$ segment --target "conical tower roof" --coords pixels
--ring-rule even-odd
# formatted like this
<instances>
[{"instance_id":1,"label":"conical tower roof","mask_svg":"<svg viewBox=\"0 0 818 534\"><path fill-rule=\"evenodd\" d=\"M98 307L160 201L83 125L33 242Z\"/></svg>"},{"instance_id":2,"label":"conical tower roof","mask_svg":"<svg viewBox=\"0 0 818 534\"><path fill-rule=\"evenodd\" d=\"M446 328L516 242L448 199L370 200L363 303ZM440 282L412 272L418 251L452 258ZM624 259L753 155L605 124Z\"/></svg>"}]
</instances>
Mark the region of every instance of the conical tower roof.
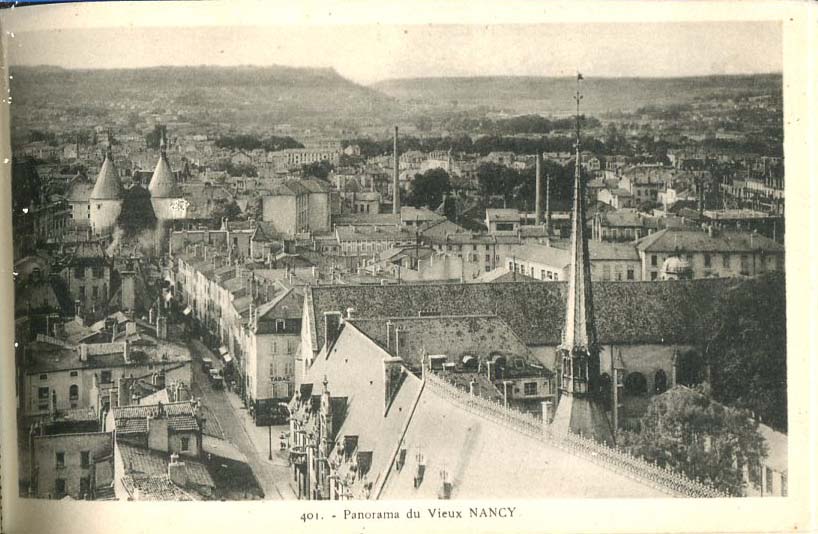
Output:
<instances>
[{"instance_id":1,"label":"conical tower roof","mask_svg":"<svg viewBox=\"0 0 818 534\"><path fill-rule=\"evenodd\" d=\"M166 155L166 143L165 132L163 128L160 138L160 156L148 187L153 198L170 198L178 196L177 184Z\"/></svg>"},{"instance_id":2,"label":"conical tower roof","mask_svg":"<svg viewBox=\"0 0 818 534\"><path fill-rule=\"evenodd\" d=\"M122 187L120 180L112 159L110 151L108 151L97 178L90 199L97 200L116 200L120 198Z\"/></svg>"},{"instance_id":3,"label":"conical tower roof","mask_svg":"<svg viewBox=\"0 0 818 534\"><path fill-rule=\"evenodd\" d=\"M152 197L159 198L168 198L178 196L177 191L177 184L164 150L161 153L148 187Z\"/></svg>"}]
</instances>

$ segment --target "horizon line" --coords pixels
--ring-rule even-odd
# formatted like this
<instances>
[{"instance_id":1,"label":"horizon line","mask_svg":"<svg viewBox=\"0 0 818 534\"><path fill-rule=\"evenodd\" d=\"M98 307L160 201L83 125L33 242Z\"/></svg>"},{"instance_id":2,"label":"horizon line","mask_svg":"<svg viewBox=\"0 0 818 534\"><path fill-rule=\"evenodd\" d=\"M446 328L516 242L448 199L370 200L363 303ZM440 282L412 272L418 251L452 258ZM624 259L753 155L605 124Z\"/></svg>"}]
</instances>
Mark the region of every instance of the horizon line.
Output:
<instances>
[{"instance_id":1,"label":"horizon line","mask_svg":"<svg viewBox=\"0 0 818 534\"><path fill-rule=\"evenodd\" d=\"M535 74L486 74L464 75L414 76L402 78L385 78L369 82L359 82L343 74L335 66L297 66L273 63L267 64L261 64L239 63L231 65L209 64L201 63L199 64L163 64L147 66L130 67L126 66L108 67L99 66L95 67L70 67L52 64L9 64L7 68L56 69L67 71L107 71L128 70L135 71L168 68L213 68L218 69L241 68L282 68L321 71L332 71L344 79L365 87L388 82L416 80L432 80L447 79L452 80L506 78L525 78L574 79L576 74L554 76ZM666 76L645 74L609 75L596 76L591 74L589 79L606 80L639 79L657 80L726 77L783 76L783 71L766 71L758 72L681 74Z\"/></svg>"}]
</instances>

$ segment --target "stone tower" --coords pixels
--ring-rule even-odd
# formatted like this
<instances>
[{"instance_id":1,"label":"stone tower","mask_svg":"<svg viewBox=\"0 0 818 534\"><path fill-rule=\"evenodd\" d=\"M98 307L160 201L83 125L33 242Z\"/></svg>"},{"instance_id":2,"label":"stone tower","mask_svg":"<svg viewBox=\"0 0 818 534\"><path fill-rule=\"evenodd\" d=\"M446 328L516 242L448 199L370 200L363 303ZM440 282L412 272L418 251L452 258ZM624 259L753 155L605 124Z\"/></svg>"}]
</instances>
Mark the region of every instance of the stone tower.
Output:
<instances>
[{"instance_id":1,"label":"stone tower","mask_svg":"<svg viewBox=\"0 0 818 534\"><path fill-rule=\"evenodd\" d=\"M89 198L89 212L92 231L96 236L110 233L115 226L122 208L122 186L114 164L110 144L106 150L105 157L96 180L95 185Z\"/></svg>"},{"instance_id":2,"label":"stone tower","mask_svg":"<svg viewBox=\"0 0 818 534\"><path fill-rule=\"evenodd\" d=\"M600 360L594 318L590 262L585 224L585 185L581 174L580 121L579 105L581 100L580 85L581 75L577 75L577 103L576 152L570 272L566 306L566 317L561 343L557 350L557 358L559 370L558 387L560 396L554 419L550 427L553 435L558 436L571 432L612 444L614 440L612 428L599 401Z\"/></svg>"}]
</instances>

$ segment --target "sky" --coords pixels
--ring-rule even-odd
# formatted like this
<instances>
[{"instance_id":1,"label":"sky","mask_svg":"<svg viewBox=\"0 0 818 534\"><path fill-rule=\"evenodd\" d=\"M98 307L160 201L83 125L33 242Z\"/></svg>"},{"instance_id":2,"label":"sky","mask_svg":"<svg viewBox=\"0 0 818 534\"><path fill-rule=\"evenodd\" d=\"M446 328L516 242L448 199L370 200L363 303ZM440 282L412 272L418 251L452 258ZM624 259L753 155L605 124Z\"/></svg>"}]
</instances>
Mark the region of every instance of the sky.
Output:
<instances>
[{"instance_id":1,"label":"sky","mask_svg":"<svg viewBox=\"0 0 818 534\"><path fill-rule=\"evenodd\" d=\"M521 24L515 21L548 18L532 10L532 17L510 17L504 10L495 17L447 16L412 17L410 12L395 10L374 14L361 1L316 10L285 8L226 9L224 4L166 2L158 10L156 2L83 5L59 5L18 8L4 16L10 65L54 65L70 68L134 68L164 65L271 65L331 67L350 80L365 84L392 78L507 75L567 76L579 71L595 77L645 76L654 77L781 72L783 59L781 23L773 21L717 22L707 21L635 23L586 22L594 17L559 23Z\"/></svg>"}]
</instances>

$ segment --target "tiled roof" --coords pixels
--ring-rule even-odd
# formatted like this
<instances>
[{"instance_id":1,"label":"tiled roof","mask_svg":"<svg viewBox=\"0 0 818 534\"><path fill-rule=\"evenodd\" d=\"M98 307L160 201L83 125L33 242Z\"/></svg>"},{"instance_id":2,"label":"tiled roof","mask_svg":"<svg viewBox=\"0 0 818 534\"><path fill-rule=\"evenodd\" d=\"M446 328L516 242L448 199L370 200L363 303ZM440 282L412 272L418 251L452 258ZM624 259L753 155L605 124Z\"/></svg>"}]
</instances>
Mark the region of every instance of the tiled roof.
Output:
<instances>
[{"instance_id":1,"label":"tiled roof","mask_svg":"<svg viewBox=\"0 0 818 534\"><path fill-rule=\"evenodd\" d=\"M559 343L564 322L566 282L505 282L481 284L434 284L312 287L308 289L308 304L315 334L313 349L323 347L323 312L354 308L357 318L378 317L417 316L424 310L434 310L443 315L498 315L529 345L555 345ZM711 308L721 293L742 283L739 279L702 279L685 281L641 282L592 282L598 338L601 343L671 343L696 342L701 336L702 318Z\"/></svg>"},{"instance_id":2,"label":"tiled roof","mask_svg":"<svg viewBox=\"0 0 818 534\"><path fill-rule=\"evenodd\" d=\"M126 474L132 475L136 474L141 475L155 476L168 475L169 454L140 447L119 441L117 445L125 470ZM203 486L216 486L205 465L200 462L188 457L180 457L178 461L184 463L188 481L194 485Z\"/></svg>"},{"instance_id":3,"label":"tiled roof","mask_svg":"<svg viewBox=\"0 0 818 534\"><path fill-rule=\"evenodd\" d=\"M116 445L123 463L124 468L126 473L137 473L145 475L158 475L167 474L167 461L163 454L142 447L138 447L118 441Z\"/></svg>"},{"instance_id":4,"label":"tiled roof","mask_svg":"<svg viewBox=\"0 0 818 534\"><path fill-rule=\"evenodd\" d=\"M155 501L186 501L199 500L199 498L190 493L183 490L177 486L172 482L167 474L163 475L151 476L137 476L127 475L122 477L122 482L128 492L138 500Z\"/></svg>"},{"instance_id":5,"label":"tiled roof","mask_svg":"<svg viewBox=\"0 0 818 534\"><path fill-rule=\"evenodd\" d=\"M146 433L148 429L148 417L156 417L159 409L159 404L152 405L136 405L114 408L114 416L117 433L124 434ZM199 431L199 424L196 418L194 405L189 401L165 404L161 407L168 419L168 429L174 431Z\"/></svg>"}]
</instances>

